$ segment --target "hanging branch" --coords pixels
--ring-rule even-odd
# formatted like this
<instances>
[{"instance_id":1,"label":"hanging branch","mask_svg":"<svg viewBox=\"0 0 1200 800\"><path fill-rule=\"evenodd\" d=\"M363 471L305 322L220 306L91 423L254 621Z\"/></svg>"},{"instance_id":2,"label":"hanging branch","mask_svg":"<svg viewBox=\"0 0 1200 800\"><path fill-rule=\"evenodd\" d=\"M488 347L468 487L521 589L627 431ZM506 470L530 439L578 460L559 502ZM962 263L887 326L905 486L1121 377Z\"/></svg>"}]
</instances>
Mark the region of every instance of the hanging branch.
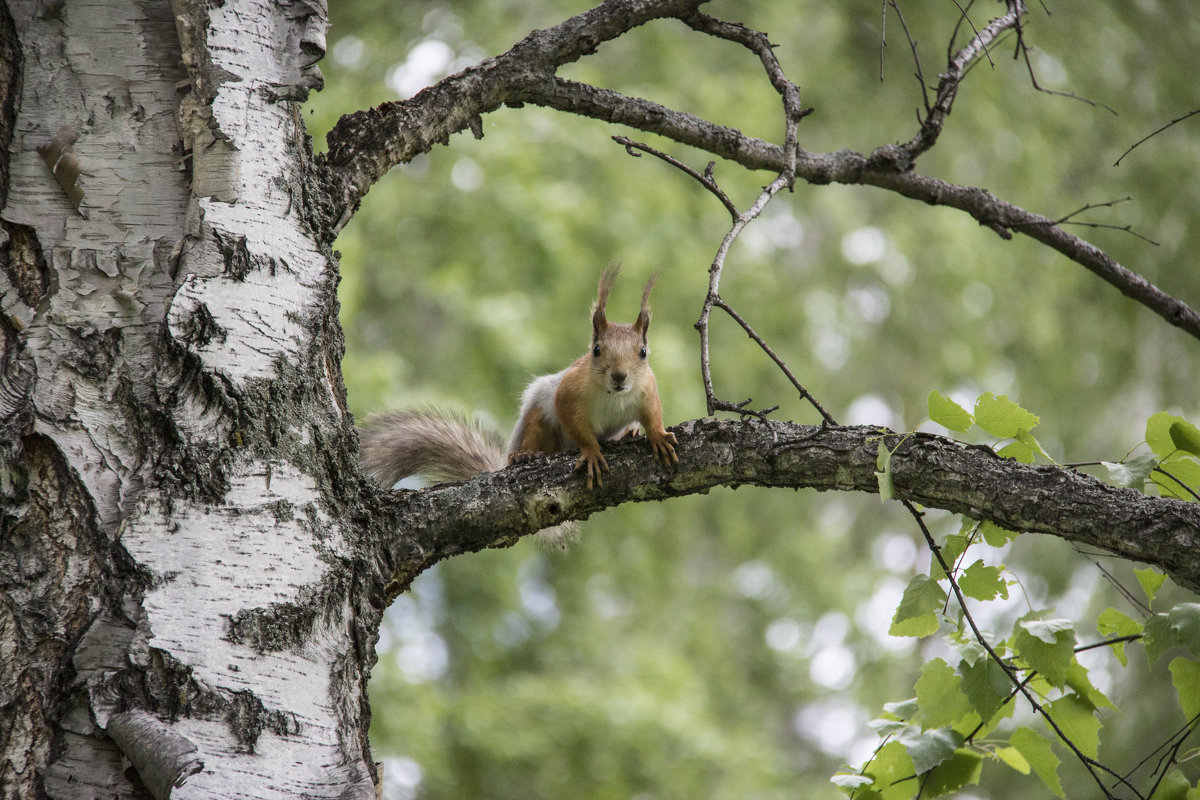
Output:
<instances>
[{"instance_id":1,"label":"hanging branch","mask_svg":"<svg viewBox=\"0 0 1200 800\"><path fill-rule=\"evenodd\" d=\"M1035 697L1025 681L1020 680L1014 668L1001 657L986 639L971 615L965 597L923 519L923 515L910 500L901 500L902 504L915 520L928 546L948 580L953 593L974 637L988 655L1004 672L1036 713L1040 714L1063 743L1075 754L1108 800L1116 800L1097 773L1097 768L1116 776L1112 770L1083 753Z\"/></svg>"}]
</instances>

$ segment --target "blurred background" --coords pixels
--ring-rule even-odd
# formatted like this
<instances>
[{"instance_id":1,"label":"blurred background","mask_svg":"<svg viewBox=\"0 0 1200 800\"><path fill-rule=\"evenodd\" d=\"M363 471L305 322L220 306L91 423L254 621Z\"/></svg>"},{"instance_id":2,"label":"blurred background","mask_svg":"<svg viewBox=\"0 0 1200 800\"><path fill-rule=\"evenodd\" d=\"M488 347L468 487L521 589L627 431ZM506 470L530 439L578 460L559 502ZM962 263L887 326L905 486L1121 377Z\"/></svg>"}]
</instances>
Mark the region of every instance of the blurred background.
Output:
<instances>
[{"instance_id":1,"label":"blurred background","mask_svg":"<svg viewBox=\"0 0 1200 800\"><path fill-rule=\"evenodd\" d=\"M389 609L371 685L374 755L385 764L387 798L829 798L843 796L828 780L841 765L859 766L880 741L867 725L885 702L910 698L921 663L948 650L938 637L918 641L886 635L902 590L914 573L928 571L929 554L906 512L876 497L739 489L662 504L629 504L586 521L582 538L565 556L541 551L534 542L442 563ZM432 402L475 414L508 433L527 380L563 367L586 350L597 274L611 260L625 264L608 312L613 320L632 321L644 278L657 269L651 355L669 425L705 414L695 330L709 265L730 218L696 183L652 157L632 158L609 138L618 133L658 146L702 171L710 156L648 135L533 107L488 114L481 142L460 134L376 184L339 240L345 378L354 415ZM1002 240L960 212L918 204L875 188L800 185L777 198L734 246L721 290L839 421L912 429L926 422L925 396L934 388L970 407L980 392L1005 393L1042 417L1037 436L1057 462L1118 460L1143 440L1147 416L1162 409L1199 421L1198 343L1075 264L1028 239ZM1036 91L1010 37L972 69L937 146L917 163L921 173L986 189L1027 209L1058 219L1089 203L1129 200L1077 218L1135 230L1074 230L1193 308L1199 306L1200 117L1174 127L1112 164L1136 140L1200 105L1197 76L1200 18L1185 0L1087 4L1033 2L1025 23L1037 83L1111 108ZM721 2L704 10L769 33L785 69L815 112L801 123L800 143L809 150L871 149L912 137L921 100L909 43L891 11L882 55L880 2ZM306 118L318 151L339 115L411 94L591 5L554 0L416 1L353 0L333 5L325 90L307 103ZM781 142L779 101L750 53L667 20L637 29L560 74L648 99ZM977 556L1009 567L1021 583L977 615L999 640L1032 604L1075 620L1081 643L1099 640L1094 617L1110 604L1137 618L1145 613L1114 590L1096 562L1141 598L1131 566L1031 534ZM1135 646L1126 671L1103 649L1080 656L1121 711L1106 713L1101 759L1129 770L1182 721L1164 658L1151 670ZM714 327L714 379L723 399L781 406L777 418L819 422L775 368L730 321L719 318ZM930 84L935 83L959 15L955 3L900 3ZM990 760L970 797L1011 798L1045 795L1038 780ZM773 176L718 161L715 176L742 209ZM1073 799L1098 794L1066 752L1062 778ZM928 517L937 534L958 530L959 519L937 512ZM971 18L980 27L1003 5L974 3ZM1155 600L1155 610L1191 596L1169 586Z\"/></svg>"}]
</instances>

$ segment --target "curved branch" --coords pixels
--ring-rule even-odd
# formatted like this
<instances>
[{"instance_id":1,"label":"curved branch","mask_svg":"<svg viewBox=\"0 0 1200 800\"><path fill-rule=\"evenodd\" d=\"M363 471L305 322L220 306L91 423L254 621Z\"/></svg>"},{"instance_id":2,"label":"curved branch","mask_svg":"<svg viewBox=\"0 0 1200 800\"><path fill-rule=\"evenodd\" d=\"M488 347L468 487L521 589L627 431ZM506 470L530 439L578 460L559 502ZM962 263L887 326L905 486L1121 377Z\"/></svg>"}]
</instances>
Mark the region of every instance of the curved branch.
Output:
<instances>
[{"instance_id":1,"label":"curved branch","mask_svg":"<svg viewBox=\"0 0 1200 800\"><path fill-rule=\"evenodd\" d=\"M643 440L605 444L611 471L602 488L590 491L573 471L574 456L562 454L479 476L470 481L417 491L381 492L377 508L389 519L384 527L408 532L379 545L395 581L388 594L401 592L416 575L446 557L486 548L511 546L522 536L569 519L584 519L597 511L629 501L659 500L710 491L711 487L749 485L877 493L876 462L880 436L887 436L889 447L896 447L891 462L897 499L993 522L1011 530L1046 533L1162 568L1184 587L1200 591L1200 506L1113 487L1064 467L1027 465L935 435L916 433L905 438L880 428L797 425L793 423L702 419L673 428L679 440L679 468L670 472L652 460Z\"/></svg>"},{"instance_id":2,"label":"curved branch","mask_svg":"<svg viewBox=\"0 0 1200 800\"><path fill-rule=\"evenodd\" d=\"M1064 230L1055 221L997 198L985 189L954 184L913 172L911 158L901 145L884 145L868 156L846 149L830 153L814 153L800 148L795 174L812 184L838 183L875 186L933 205L943 205L963 211L1007 240L1016 232L1039 241L1079 264L1174 325L1200 340L1200 313L1113 259L1098 247ZM782 147L683 112L677 112L647 100L628 97L615 92L557 79L552 84L528 88L519 94L519 100L629 126L676 140L753 169L780 171L785 167Z\"/></svg>"},{"instance_id":3,"label":"curved branch","mask_svg":"<svg viewBox=\"0 0 1200 800\"><path fill-rule=\"evenodd\" d=\"M739 131L641 99L557 78L555 69L595 50L599 45L655 18L690 18L702 30L707 17L692 14L705 0L610 0L551 29L535 31L509 51L431 86L409 99L346 115L328 135L329 152L316 162L319 179L313 182L313 212L315 226L332 240L374 182L394 166L408 161L466 128L482 137L481 115L505 105L536 104L628 126L670 138L753 169L790 172L790 149L745 135ZM1103 250L1066 231L1052 220L999 199L985 190L953 184L913 172L913 159L940 124L940 113L931 113L928 122L937 123L906 145L884 144L868 157L850 150L821 154L796 147L795 175L813 184L841 183L876 186L934 205L945 205L965 212L1006 239L1015 231L1045 244L1078 263L1199 340L1200 314L1108 256ZM1011 24L1012 11L985 28L989 37ZM970 45L955 57L968 64L975 54ZM948 90L944 99L946 113L955 92ZM722 27L721 35L734 36Z\"/></svg>"},{"instance_id":4,"label":"curved branch","mask_svg":"<svg viewBox=\"0 0 1200 800\"><path fill-rule=\"evenodd\" d=\"M596 7L545 30L535 30L507 52L443 80L404 101L384 103L376 108L345 115L327 135L328 153L316 163L323 172L321 196L314 198L319 215L318 228L335 236L373 184L395 166L448 141L448 137L469 127L477 138L482 138L481 114L496 110L524 87L552 81L557 68L594 52L598 46L654 19L677 17L690 13L707 0L607 0Z\"/></svg>"}]
</instances>

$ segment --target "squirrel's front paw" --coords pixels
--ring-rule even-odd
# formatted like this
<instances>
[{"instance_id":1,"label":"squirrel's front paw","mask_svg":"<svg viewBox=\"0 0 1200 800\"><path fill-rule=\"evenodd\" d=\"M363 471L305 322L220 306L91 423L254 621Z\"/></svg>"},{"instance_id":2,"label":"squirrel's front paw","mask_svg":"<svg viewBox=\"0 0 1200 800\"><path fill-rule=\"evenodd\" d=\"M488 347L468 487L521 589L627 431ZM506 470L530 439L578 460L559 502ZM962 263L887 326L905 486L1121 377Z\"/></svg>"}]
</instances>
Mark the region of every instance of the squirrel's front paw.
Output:
<instances>
[{"instance_id":1,"label":"squirrel's front paw","mask_svg":"<svg viewBox=\"0 0 1200 800\"><path fill-rule=\"evenodd\" d=\"M510 465L518 463L525 463L536 459L536 458L545 456L545 454L538 451L524 450L509 453L508 458L508 462Z\"/></svg>"},{"instance_id":2,"label":"squirrel's front paw","mask_svg":"<svg viewBox=\"0 0 1200 800\"><path fill-rule=\"evenodd\" d=\"M665 465L678 464L678 459L675 448L678 443L674 433L663 431L649 436L653 452L656 458L661 460Z\"/></svg>"},{"instance_id":3,"label":"squirrel's front paw","mask_svg":"<svg viewBox=\"0 0 1200 800\"><path fill-rule=\"evenodd\" d=\"M587 475L587 489L593 489L593 480L595 486L602 486L601 472L609 469L606 460L598 449L593 451L585 451L576 462L575 469L579 470L586 465Z\"/></svg>"}]
</instances>

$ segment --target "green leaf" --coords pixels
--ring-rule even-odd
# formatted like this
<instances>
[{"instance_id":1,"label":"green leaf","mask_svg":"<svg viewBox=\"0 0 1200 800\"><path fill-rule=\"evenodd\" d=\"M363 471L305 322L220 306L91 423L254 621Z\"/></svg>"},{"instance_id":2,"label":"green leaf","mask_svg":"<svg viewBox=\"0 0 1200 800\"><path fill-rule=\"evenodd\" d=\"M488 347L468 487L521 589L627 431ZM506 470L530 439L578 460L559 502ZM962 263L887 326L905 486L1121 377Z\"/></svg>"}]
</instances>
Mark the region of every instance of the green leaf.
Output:
<instances>
[{"instance_id":1,"label":"green leaf","mask_svg":"<svg viewBox=\"0 0 1200 800\"><path fill-rule=\"evenodd\" d=\"M965 660L959 663L957 670L962 677L962 690L968 699L972 709L984 720L990 720L1013 689L1013 683L1007 672L989 656L980 658L970 665Z\"/></svg>"},{"instance_id":2,"label":"green leaf","mask_svg":"<svg viewBox=\"0 0 1200 800\"><path fill-rule=\"evenodd\" d=\"M1096 716L1093 705L1077 695L1068 694L1048 704L1047 711L1058 726L1083 754L1094 759L1098 757L1099 733L1101 722Z\"/></svg>"},{"instance_id":3,"label":"green leaf","mask_svg":"<svg viewBox=\"0 0 1200 800\"><path fill-rule=\"evenodd\" d=\"M930 774L923 784L921 796L931 798L957 791L968 785L978 783L982 767L982 755L974 750L957 749L950 758L937 766Z\"/></svg>"},{"instance_id":4,"label":"green leaf","mask_svg":"<svg viewBox=\"0 0 1200 800\"><path fill-rule=\"evenodd\" d=\"M1041 674L1051 685L1061 688L1066 684L1067 673L1074 655L1075 636L1073 622L1063 619L1036 619L1035 611L1018 621L1014 639L1015 652Z\"/></svg>"},{"instance_id":5,"label":"green leaf","mask_svg":"<svg viewBox=\"0 0 1200 800\"><path fill-rule=\"evenodd\" d=\"M1023 430L1018 432L1015 439L1026 446L1033 452L1041 456L1048 461L1055 463L1053 459L1049 456L1035 437L1027 431Z\"/></svg>"},{"instance_id":6,"label":"green leaf","mask_svg":"<svg viewBox=\"0 0 1200 800\"><path fill-rule=\"evenodd\" d=\"M1115 608L1110 607L1100 614L1097 620L1097 628L1100 635L1106 638L1128 636L1141 634L1143 630L1143 625ZM1127 657L1125 651L1125 642L1119 642L1111 645L1113 653L1123 667L1127 665Z\"/></svg>"},{"instance_id":7,"label":"green leaf","mask_svg":"<svg viewBox=\"0 0 1200 800\"><path fill-rule=\"evenodd\" d=\"M894 490L893 475L890 469L890 463L892 454L881 437L878 445L877 468L876 476L881 500L885 502L894 498Z\"/></svg>"},{"instance_id":8,"label":"green leaf","mask_svg":"<svg viewBox=\"0 0 1200 800\"><path fill-rule=\"evenodd\" d=\"M914 726L912 731L899 737L899 741L905 746L912 761L914 771L919 775L927 772L950 758L962 741L962 736L948 728L944 728L922 731Z\"/></svg>"},{"instance_id":9,"label":"green leaf","mask_svg":"<svg viewBox=\"0 0 1200 800\"><path fill-rule=\"evenodd\" d=\"M980 523L980 532L987 544L993 547L1002 547L1020 534L1016 532L1008 530L988 520L985 520Z\"/></svg>"},{"instance_id":10,"label":"green leaf","mask_svg":"<svg viewBox=\"0 0 1200 800\"><path fill-rule=\"evenodd\" d=\"M909 780L914 774L913 765L906 748L898 740L886 744L878 750L864 770L864 774L873 779L873 789L866 793L866 797L878 797L884 800L907 800L913 796L914 788ZM864 792L857 792L855 797L862 797Z\"/></svg>"},{"instance_id":11,"label":"green leaf","mask_svg":"<svg viewBox=\"0 0 1200 800\"><path fill-rule=\"evenodd\" d=\"M1010 737L1010 744L1017 749L1030 765L1035 773L1053 794L1062 800L1066 800L1066 796L1061 785L1057 772L1061 760L1054 754L1051 743L1028 727L1020 727Z\"/></svg>"},{"instance_id":12,"label":"green leaf","mask_svg":"<svg viewBox=\"0 0 1200 800\"><path fill-rule=\"evenodd\" d=\"M890 702L883 705L884 712L902 720L910 720L918 713L919 707L917 698L910 698L902 701Z\"/></svg>"},{"instance_id":13,"label":"green leaf","mask_svg":"<svg viewBox=\"0 0 1200 800\"><path fill-rule=\"evenodd\" d=\"M1073 643L1074 637L1074 624L1069 620L1056 618L1046 619L1040 619L1034 617L1027 619L1025 618L1018 624L1038 639L1047 644L1053 645L1061 642L1063 632L1069 632Z\"/></svg>"},{"instance_id":14,"label":"green leaf","mask_svg":"<svg viewBox=\"0 0 1200 800\"><path fill-rule=\"evenodd\" d=\"M936 632L939 626L938 610L943 606L946 600L946 594L936 581L925 575L919 573L910 582L906 588L889 630L889 635L900 636L924 637Z\"/></svg>"},{"instance_id":15,"label":"green leaf","mask_svg":"<svg viewBox=\"0 0 1200 800\"><path fill-rule=\"evenodd\" d=\"M940 658L934 658L921 666L921 674L916 683L917 701L922 717L922 723L927 727L936 728L954 724L969 716L974 718L974 723L978 724L978 716L973 713L967 699L961 688L962 678L947 662Z\"/></svg>"},{"instance_id":16,"label":"green leaf","mask_svg":"<svg viewBox=\"0 0 1200 800\"><path fill-rule=\"evenodd\" d=\"M1194 502L1195 498L1184 486L1196 490L1200 485L1200 461L1188 454L1178 451L1175 455L1160 462L1157 471L1151 473L1151 480L1160 495Z\"/></svg>"},{"instance_id":17,"label":"green leaf","mask_svg":"<svg viewBox=\"0 0 1200 800\"><path fill-rule=\"evenodd\" d=\"M1030 774L1031 766L1027 760L1016 747L1009 746L995 749L991 751L991 755L1021 774Z\"/></svg>"},{"instance_id":18,"label":"green leaf","mask_svg":"<svg viewBox=\"0 0 1200 800\"><path fill-rule=\"evenodd\" d=\"M1152 666L1162 654L1173 647L1180 646L1189 650L1193 656L1200 657L1200 603L1185 603L1178 605L1165 614L1155 614L1148 619L1145 625L1143 642L1145 646L1149 662Z\"/></svg>"},{"instance_id":19,"label":"green leaf","mask_svg":"<svg viewBox=\"0 0 1200 800\"><path fill-rule=\"evenodd\" d=\"M1177 693L1180 706L1183 710L1186 719L1193 720L1200 712L1200 662L1181 656L1172 660L1169 666Z\"/></svg>"},{"instance_id":20,"label":"green leaf","mask_svg":"<svg viewBox=\"0 0 1200 800\"><path fill-rule=\"evenodd\" d=\"M966 550L970 543L967 534L949 534L939 548L942 558L952 570L959 557ZM941 580L947 577L936 556L931 554L931 560L930 575L936 580Z\"/></svg>"},{"instance_id":21,"label":"green leaf","mask_svg":"<svg viewBox=\"0 0 1200 800\"><path fill-rule=\"evenodd\" d=\"M983 601L989 601L999 596L1007 600L1008 596L1007 582L1002 577L1003 567L994 566L985 566L981 558L966 569L959 579L959 587L967 596Z\"/></svg>"},{"instance_id":22,"label":"green leaf","mask_svg":"<svg viewBox=\"0 0 1200 800\"><path fill-rule=\"evenodd\" d=\"M869 776L858 774L853 774L839 773L831 776L830 781L835 785L843 789L853 790L862 786L873 784L873 779Z\"/></svg>"},{"instance_id":23,"label":"green leaf","mask_svg":"<svg viewBox=\"0 0 1200 800\"><path fill-rule=\"evenodd\" d=\"M1167 774L1152 796L1150 800L1185 800L1190 794L1191 784L1187 777L1177 768L1173 768Z\"/></svg>"},{"instance_id":24,"label":"green leaf","mask_svg":"<svg viewBox=\"0 0 1200 800\"><path fill-rule=\"evenodd\" d=\"M932 421L952 431L965 432L970 428L974 421L972 415L951 399L944 396L935 390L930 392L927 398L927 402L929 417Z\"/></svg>"},{"instance_id":25,"label":"green leaf","mask_svg":"<svg viewBox=\"0 0 1200 800\"><path fill-rule=\"evenodd\" d=\"M1190 424L1182 417L1164 412L1158 412L1150 417L1147 422L1146 435L1146 441L1155 455L1160 458L1165 458L1179 449L1171 435L1171 427L1178 423Z\"/></svg>"},{"instance_id":26,"label":"green leaf","mask_svg":"<svg viewBox=\"0 0 1200 800\"><path fill-rule=\"evenodd\" d=\"M1097 708L1105 708L1116 710L1117 708L1108 697L1091 683L1087 669L1082 666L1077 659L1073 659L1067 674L1066 685Z\"/></svg>"},{"instance_id":27,"label":"green leaf","mask_svg":"<svg viewBox=\"0 0 1200 800\"><path fill-rule=\"evenodd\" d=\"M1135 569L1135 574L1139 583L1143 589L1147 596L1148 604L1152 605L1154 596L1165 580L1165 575L1152 568Z\"/></svg>"},{"instance_id":28,"label":"green leaf","mask_svg":"<svg viewBox=\"0 0 1200 800\"><path fill-rule=\"evenodd\" d=\"M1108 480L1115 485L1143 491L1146 478L1158 462L1158 458L1152 454L1143 454L1119 463L1111 462L1100 462L1107 472Z\"/></svg>"},{"instance_id":29,"label":"green leaf","mask_svg":"<svg viewBox=\"0 0 1200 800\"><path fill-rule=\"evenodd\" d=\"M1039 417L1023 408L1004 395L997 397L990 391L980 396L977 401L974 415L976 424L988 433L999 438L1014 438L1022 431L1029 431L1039 423Z\"/></svg>"},{"instance_id":30,"label":"green leaf","mask_svg":"<svg viewBox=\"0 0 1200 800\"><path fill-rule=\"evenodd\" d=\"M998 450L997 455L1001 457L1015 460L1021 463L1030 464L1034 463L1034 456L1036 451L1026 443L1019 440L1014 440Z\"/></svg>"},{"instance_id":31,"label":"green leaf","mask_svg":"<svg viewBox=\"0 0 1200 800\"><path fill-rule=\"evenodd\" d=\"M1169 435L1175 447L1196 456L1200 456L1200 431L1192 424L1184 420L1172 422L1168 430Z\"/></svg>"}]
</instances>

